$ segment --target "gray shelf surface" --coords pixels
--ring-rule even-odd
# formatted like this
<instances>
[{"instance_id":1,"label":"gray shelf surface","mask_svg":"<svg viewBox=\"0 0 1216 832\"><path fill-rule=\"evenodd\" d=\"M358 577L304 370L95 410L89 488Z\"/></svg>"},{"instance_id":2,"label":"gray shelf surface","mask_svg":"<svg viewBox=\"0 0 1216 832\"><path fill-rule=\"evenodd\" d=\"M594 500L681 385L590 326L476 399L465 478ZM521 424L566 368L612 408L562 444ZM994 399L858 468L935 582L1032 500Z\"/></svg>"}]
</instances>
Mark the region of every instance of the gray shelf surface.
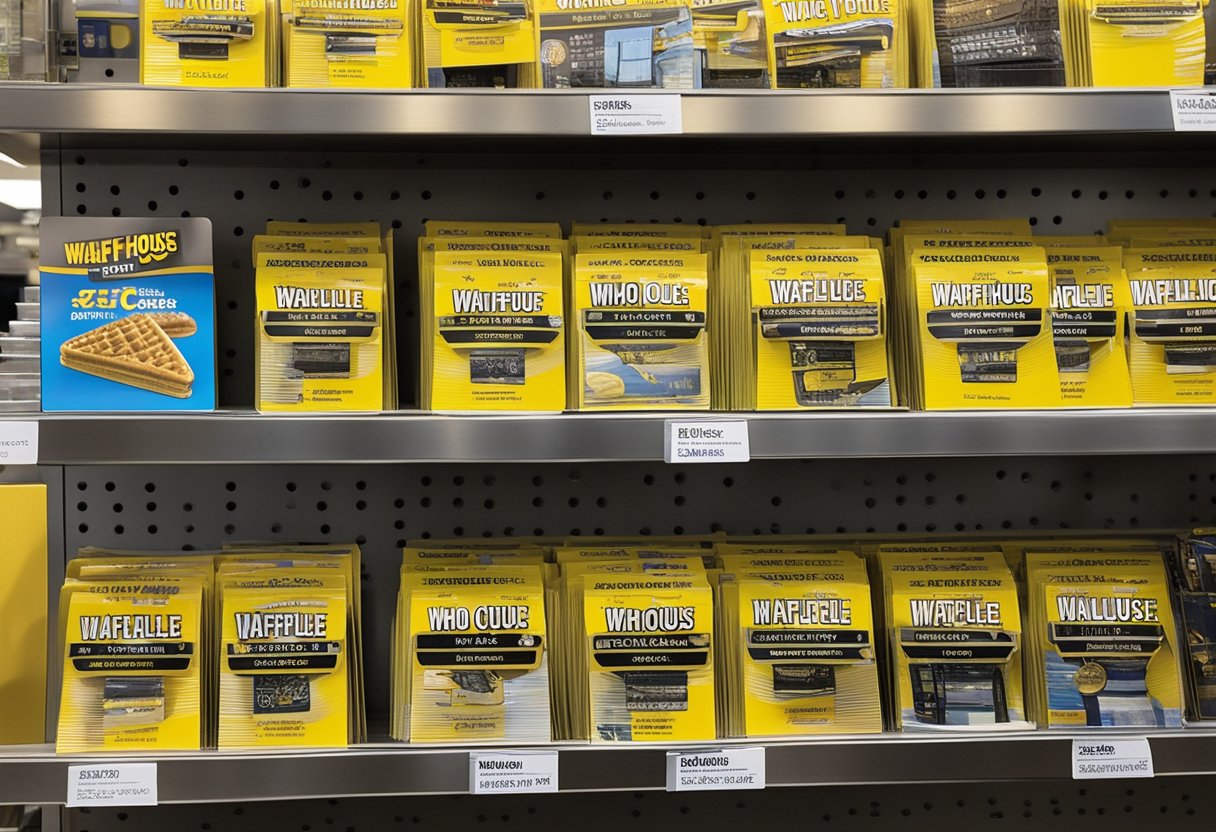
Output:
<instances>
[{"instance_id":1,"label":"gray shelf surface","mask_svg":"<svg viewBox=\"0 0 1216 832\"><path fill-rule=\"evenodd\" d=\"M1105 455L1216 453L1216 409L1165 409L948 412L856 412L759 414L699 413L509 415L436 415L406 411L382 415L272 416L239 411L197 415L9 414L0 419L40 421L40 464L359 462L489 462L662 461L666 420L719 419L748 421L752 459Z\"/></svg>"},{"instance_id":2,"label":"gray shelf surface","mask_svg":"<svg viewBox=\"0 0 1216 832\"><path fill-rule=\"evenodd\" d=\"M11 83L0 84L0 130L31 133L189 134L193 135L248 134L308 136L325 131L325 124L344 136L586 136L591 128L587 95L605 91L512 90L468 90L336 91L332 90L152 88L126 85ZM1173 131L1169 91L1158 89L1017 89L947 90L692 91L683 93L683 134L712 137L1049 135L1067 133L1139 133Z\"/></svg>"},{"instance_id":3,"label":"gray shelf surface","mask_svg":"<svg viewBox=\"0 0 1216 832\"><path fill-rule=\"evenodd\" d=\"M151 756L57 756L46 746L0 753L0 803L53 804L65 802L68 765L157 761L160 803L196 803L468 792L469 748L421 748L381 743L344 750L267 753L200 752ZM869 784L975 782L1070 779L1072 734L1040 732L973 736L886 735L791 742L744 742L732 744L766 745L768 787ZM637 791L665 789L665 752L670 748L721 748L722 742L680 746L634 745L612 748L559 744L559 787L561 791ZM1216 731L1193 729L1148 734L1157 776L1216 774ZM1104 732L1096 736L1120 735L1125 732Z\"/></svg>"}]
</instances>

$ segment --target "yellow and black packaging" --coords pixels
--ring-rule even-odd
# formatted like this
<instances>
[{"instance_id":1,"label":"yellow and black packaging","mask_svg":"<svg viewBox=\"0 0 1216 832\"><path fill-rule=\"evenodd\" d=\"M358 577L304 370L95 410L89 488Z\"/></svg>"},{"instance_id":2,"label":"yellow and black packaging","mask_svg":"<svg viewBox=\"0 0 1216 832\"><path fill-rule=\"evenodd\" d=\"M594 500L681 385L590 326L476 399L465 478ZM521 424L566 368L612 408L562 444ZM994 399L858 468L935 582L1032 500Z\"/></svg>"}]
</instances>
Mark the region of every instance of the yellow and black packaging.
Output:
<instances>
[{"instance_id":1,"label":"yellow and black packaging","mask_svg":"<svg viewBox=\"0 0 1216 832\"><path fill-rule=\"evenodd\" d=\"M277 23L269 12L273 5L263 0L143 0L140 60L141 84L159 86L239 87L265 87L272 81L268 28Z\"/></svg>"},{"instance_id":2,"label":"yellow and black packaging","mask_svg":"<svg viewBox=\"0 0 1216 832\"><path fill-rule=\"evenodd\" d=\"M906 0L769 0L765 4L769 71L773 88L906 88L909 84L909 40Z\"/></svg>"},{"instance_id":3,"label":"yellow and black packaging","mask_svg":"<svg viewBox=\"0 0 1216 832\"><path fill-rule=\"evenodd\" d=\"M1122 267L1122 253L1118 247L1052 248L1046 252L1052 287L1052 329L1063 405L1087 407L1129 407L1133 403L1125 339L1127 313L1131 307L1128 286Z\"/></svg>"},{"instance_id":4,"label":"yellow and black packaging","mask_svg":"<svg viewBox=\"0 0 1216 832\"><path fill-rule=\"evenodd\" d=\"M756 88L767 89L770 85L767 56L767 42L765 16L761 0L692 0L692 14L694 43L701 56L701 85L706 88Z\"/></svg>"},{"instance_id":5,"label":"yellow and black packaging","mask_svg":"<svg viewBox=\"0 0 1216 832\"><path fill-rule=\"evenodd\" d=\"M638 252L631 254L588 253L575 256L573 304L578 331L571 349L572 393L579 410L708 409L710 400L709 348L707 326L707 255Z\"/></svg>"},{"instance_id":6,"label":"yellow and black packaging","mask_svg":"<svg viewBox=\"0 0 1216 832\"><path fill-rule=\"evenodd\" d=\"M284 40L285 80L288 87L389 89L413 87L412 16L413 0L290 0L291 10L285 17L283 30Z\"/></svg>"},{"instance_id":7,"label":"yellow and black packaging","mask_svg":"<svg viewBox=\"0 0 1216 832\"><path fill-rule=\"evenodd\" d=\"M432 88L531 88L535 86L536 26L534 0L419 0L421 11L422 67L421 86Z\"/></svg>"},{"instance_id":8,"label":"yellow and black packaging","mask_svg":"<svg viewBox=\"0 0 1216 832\"><path fill-rule=\"evenodd\" d=\"M750 270L755 362L756 406L759 411L828 407L889 407L893 402L887 361L886 312L881 253L873 249L775 251L756 249L751 252Z\"/></svg>"}]
</instances>

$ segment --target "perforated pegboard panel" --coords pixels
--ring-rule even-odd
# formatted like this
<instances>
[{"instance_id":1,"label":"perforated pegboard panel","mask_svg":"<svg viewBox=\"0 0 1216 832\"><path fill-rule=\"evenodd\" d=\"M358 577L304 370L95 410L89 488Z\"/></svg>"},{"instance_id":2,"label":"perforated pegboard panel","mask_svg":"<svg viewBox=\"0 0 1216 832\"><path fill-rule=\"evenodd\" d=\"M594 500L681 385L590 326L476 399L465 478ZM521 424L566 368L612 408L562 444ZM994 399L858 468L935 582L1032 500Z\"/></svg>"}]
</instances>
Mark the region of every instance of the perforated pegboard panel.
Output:
<instances>
[{"instance_id":1,"label":"perforated pegboard panel","mask_svg":"<svg viewBox=\"0 0 1216 832\"><path fill-rule=\"evenodd\" d=\"M416 338L415 238L424 219L592 221L654 221L710 224L782 220L846 222L852 232L880 235L898 219L917 217L1028 216L1041 232L1093 233L1111 217L1209 216L1216 207L1216 172L1206 169L1104 167L1053 169L1059 159L995 154L978 163L975 158L792 156L752 149L717 155L708 152L610 154L513 152L500 149L474 154L297 151L120 149L77 146L67 138L64 149L48 152L48 165L61 161L59 209L68 216L208 216L214 223L219 325L220 402L229 407L252 402L252 278L249 241L271 219L326 221L374 220L398 230L396 261L403 403L411 396ZM54 214L53 194L44 210Z\"/></svg>"},{"instance_id":2,"label":"perforated pegboard panel","mask_svg":"<svg viewBox=\"0 0 1216 832\"><path fill-rule=\"evenodd\" d=\"M990 827L1047 832L1116 832L1162 828L1174 830L1210 829L1216 798L1209 781L1195 778L1169 778L1153 781L1094 782L1089 784L1026 782L1017 783L773 789L761 792L673 794L659 792L566 794L513 797L497 796L423 797L172 806L152 808L68 810L66 829L76 832L159 832L166 829L212 829L227 832L359 832L477 830L551 830L574 828L588 832L725 832L736 829L803 829L877 832L912 829L951 831Z\"/></svg>"},{"instance_id":3,"label":"perforated pegboard panel","mask_svg":"<svg viewBox=\"0 0 1216 832\"><path fill-rule=\"evenodd\" d=\"M1216 457L1064 458L756 461L744 465L692 466L629 463L480 465L180 466L83 466L64 469L67 552L85 545L122 548L207 549L234 540L357 541L364 551L366 689L371 713L386 713L390 623L398 581L399 549L409 538L498 535L697 534L720 530L736 534L910 532L956 533L1010 530L1179 528L1216 522Z\"/></svg>"}]
</instances>

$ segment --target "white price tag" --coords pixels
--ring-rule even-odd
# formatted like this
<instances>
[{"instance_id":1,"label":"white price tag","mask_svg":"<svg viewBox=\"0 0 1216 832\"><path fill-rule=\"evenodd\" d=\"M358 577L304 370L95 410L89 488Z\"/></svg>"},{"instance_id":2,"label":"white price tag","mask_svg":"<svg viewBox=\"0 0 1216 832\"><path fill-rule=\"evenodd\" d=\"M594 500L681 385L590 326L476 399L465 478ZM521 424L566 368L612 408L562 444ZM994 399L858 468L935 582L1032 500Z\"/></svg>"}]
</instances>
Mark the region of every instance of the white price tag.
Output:
<instances>
[{"instance_id":1,"label":"white price tag","mask_svg":"<svg viewBox=\"0 0 1216 832\"><path fill-rule=\"evenodd\" d=\"M38 459L39 422L34 421L12 421L0 420L0 466L11 465L37 465Z\"/></svg>"},{"instance_id":2,"label":"white price tag","mask_svg":"<svg viewBox=\"0 0 1216 832\"><path fill-rule=\"evenodd\" d=\"M701 791L747 789L764 789L766 784L766 760L764 747L732 747L721 749L690 751L672 751L667 753L666 791Z\"/></svg>"},{"instance_id":3,"label":"white price tag","mask_svg":"<svg viewBox=\"0 0 1216 832\"><path fill-rule=\"evenodd\" d=\"M589 96L591 135L600 135L682 134L682 107L681 96L677 94L613 94Z\"/></svg>"},{"instance_id":4,"label":"white price tag","mask_svg":"<svg viewBox=\"0 0 1216 832\"><path fill-rule=\"evenodd\" d=\"M470 753L470 792L475 794L541 793L558 791L558 751L538 750L534 751L478 751Z\"/></svg>"},{"instance_id":5,"label":"white price tag","mask_svg":"<svg viewBox=\"0 0 1216 832\"><path fill-rule=\"evenodd\" d=\"M749 422L742 420L703 420L669 420L665 422L665 441L664 458L667 463L717 463L750 461Z\"/></svg>"},{"instance_id":6,"label":"white price tag","mask_svg":"<svg viewBox=\"0 0 1216 832\"><path fill-rule=\"evenodd\" d=\"M157 763L99 763L98 764L69 766L66 802L66 807L133 806L156 806L158 801Z\"/></svg>"},{"instance_id":7,"label":"white price tag","mask_svg":"<svg viewBox=\"0 0 1216 832\"><path fill-rule=\"evenodd\" d=\"M1154 772L1151 748L1147 738L1089 738L1072 740L1072 779L1097 779L1150 778L1154 776Z\"/></svg>"},{"instance_id":8,"label":"white price tag","mask_svg":"<svg viewBox=\"0 0 1216 832\"><path fill-rule=\"evenodd\" d=\"M1172 116L1175 131L1216 131L1216 94L1210 91L1198 90L1170 90Z\"/></svg>"}]
</instances>

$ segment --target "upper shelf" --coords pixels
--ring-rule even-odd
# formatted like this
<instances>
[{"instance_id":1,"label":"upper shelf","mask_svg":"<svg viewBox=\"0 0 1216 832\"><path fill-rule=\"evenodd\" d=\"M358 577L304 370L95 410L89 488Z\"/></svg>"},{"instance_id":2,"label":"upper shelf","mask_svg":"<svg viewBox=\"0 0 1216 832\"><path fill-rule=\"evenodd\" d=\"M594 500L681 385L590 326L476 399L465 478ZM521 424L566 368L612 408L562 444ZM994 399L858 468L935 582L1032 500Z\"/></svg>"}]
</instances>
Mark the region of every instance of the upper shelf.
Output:
<instances>
[{"instance_id":1,"label":"upper shelf","mask_svg":"<svg viewBox=\"0 0 1216 832\"><path fill-rule=\"evenodd\" d=\"M484 90L345 91L278 89L206 90L110 85L20 83L0 83L0 130L28 133L74 133L310 136L328 131L348 136L430 136L523 137L588 135L590 125L588 91ZM1002 136L1166 132L1173 131L1169 91L1157 89L1003 89L999 90L935 90L700 91L683 93L683 127L685 136L724 138L838 136Z\"/></svg>"},{"instance_id":2,"label":"upper shelf","mask_svg":"<svg viewBox=\"0 0 1216 832\"><path fill-rule=\"evenodd\" d=\"M382 415L277 416L238 412L195 415L120 414L12 415L3 419L40 421L40 461L44 464L358 462L499 462L654 461L663 459L665 420L706 418L748 421L752 458L849 458L1117 454L1216 454L1216 412L1209 408L1099 411L867 412L744 414L677 413L528 415L434 415L409 411Z\"/></svg>"}]
</instances>

